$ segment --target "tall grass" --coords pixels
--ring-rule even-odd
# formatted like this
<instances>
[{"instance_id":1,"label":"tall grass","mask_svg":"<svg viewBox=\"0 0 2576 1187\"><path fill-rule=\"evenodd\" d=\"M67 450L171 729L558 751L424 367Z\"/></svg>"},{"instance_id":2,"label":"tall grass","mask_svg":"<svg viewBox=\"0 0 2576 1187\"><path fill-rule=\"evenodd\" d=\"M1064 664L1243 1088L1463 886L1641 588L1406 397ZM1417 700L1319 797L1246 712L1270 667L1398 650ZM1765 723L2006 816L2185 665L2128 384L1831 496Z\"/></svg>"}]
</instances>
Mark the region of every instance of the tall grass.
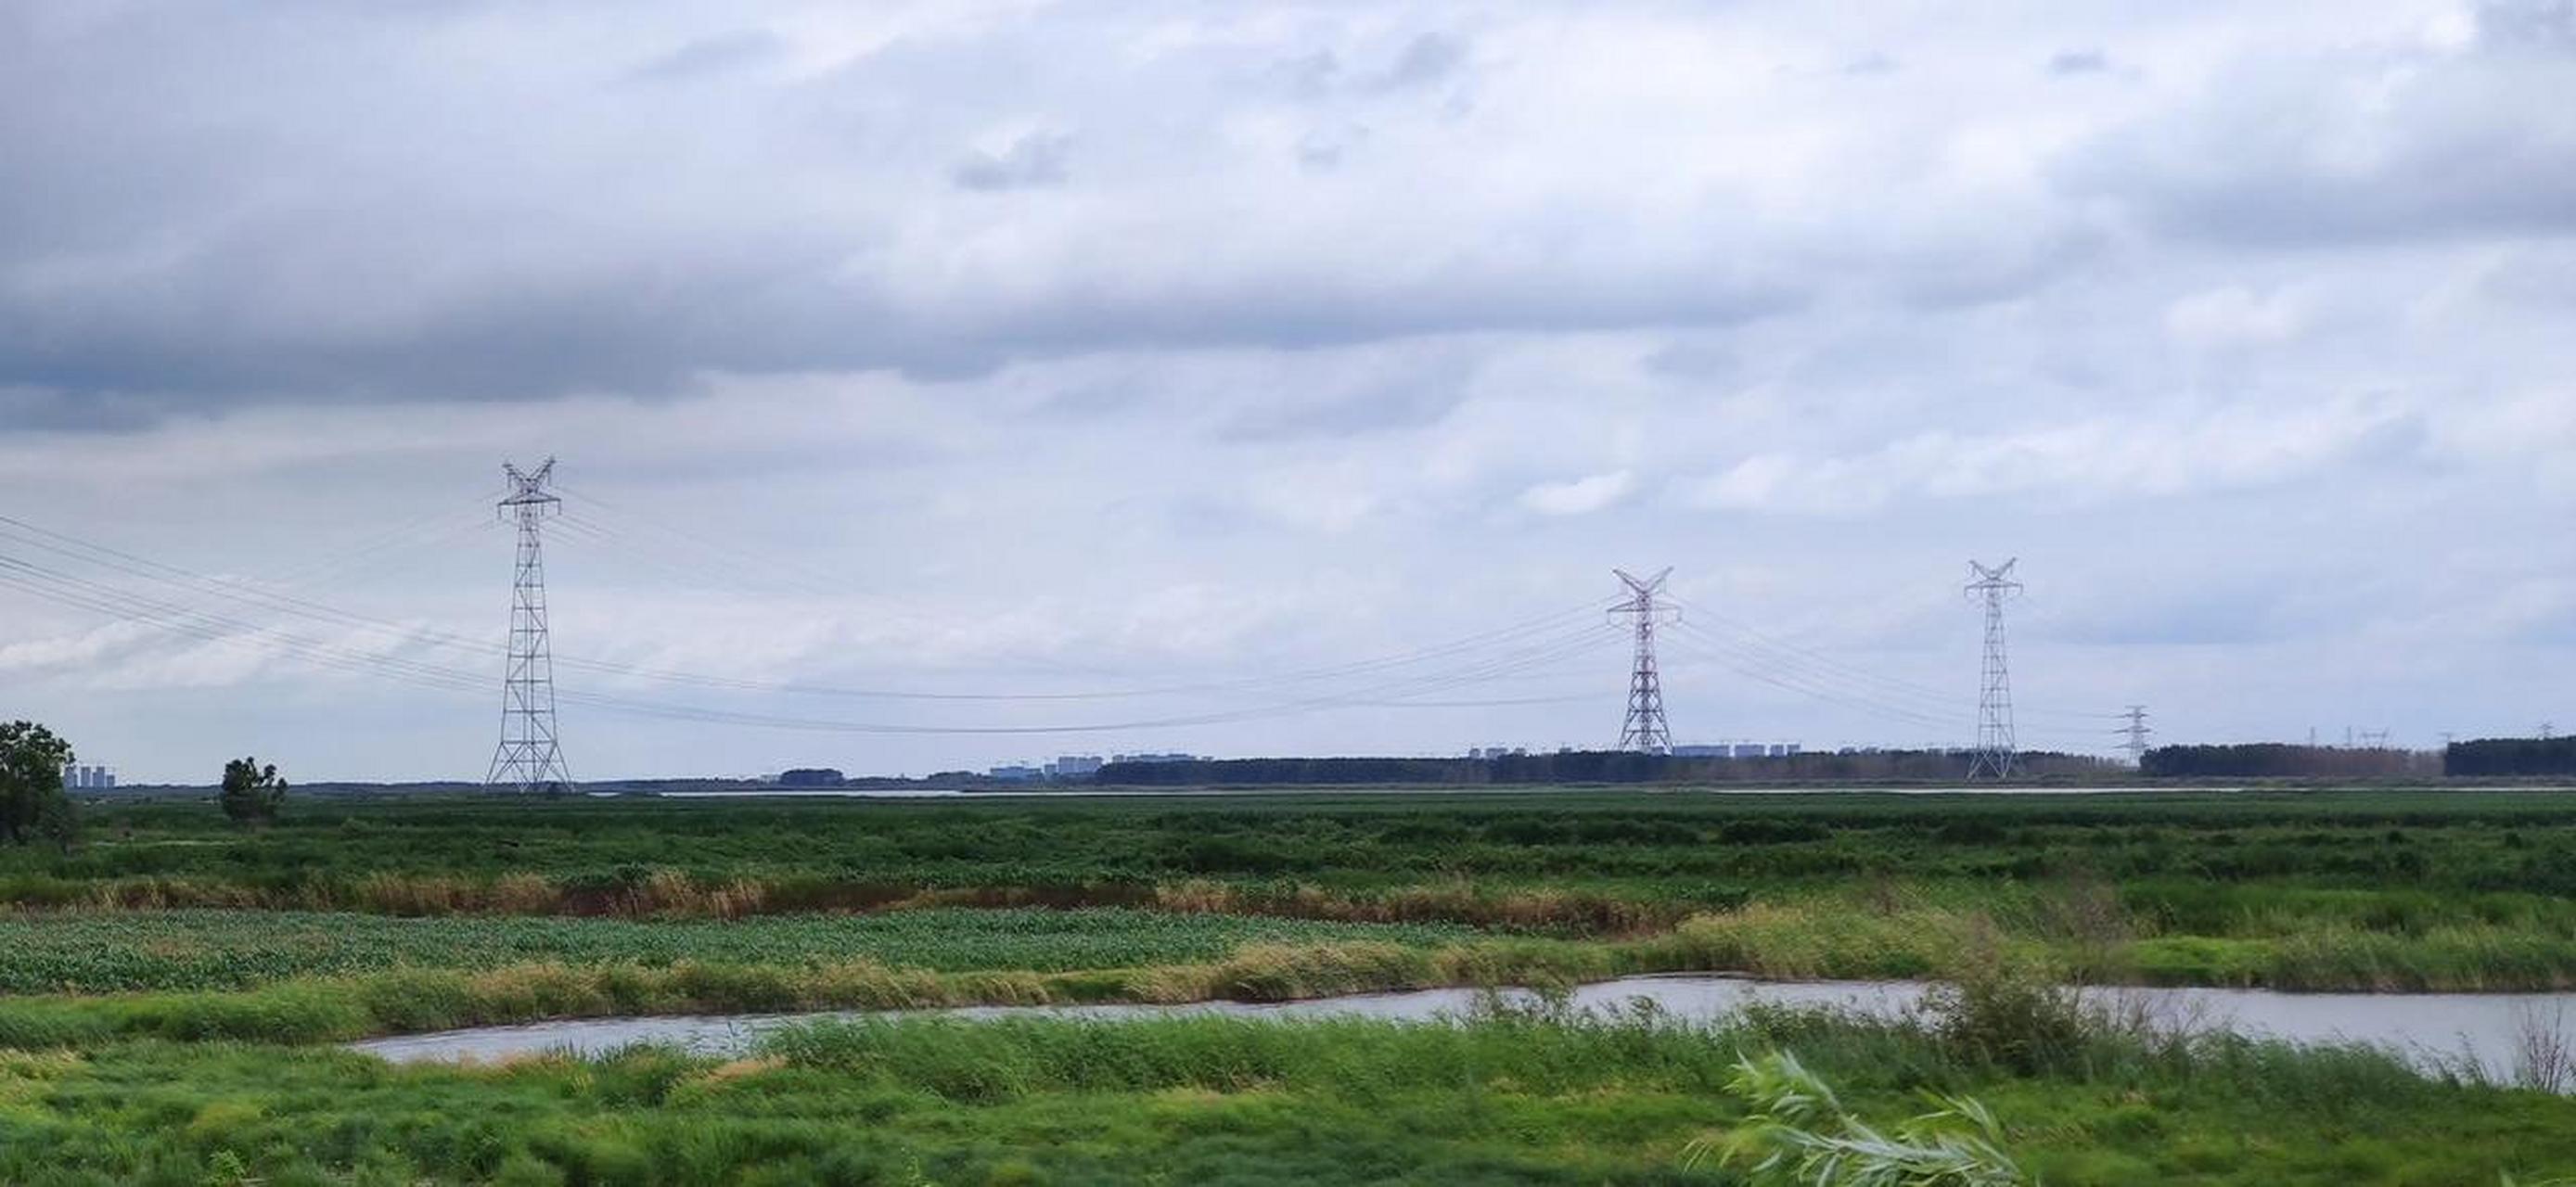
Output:
<instances>
[{"instance_id":1,"label":"tall grass","mask_svg":"<svg viewBox=\"0 0 2576 1187\"><path fill-rule=\"evenodd\" d=\"M1607 962L1582 946L1522 944L1425 948L1366 942L1250 945L1215 961L1059 972L996 969L953 972L891 967L865 960L789 965L680 961L671 965L529 963L475 970L403 968L362 975L294 978L238 991L0 998L0 1048L43 1049L129 1036L309 1043L472 1026L582 1017L1117 1002L1174 1003L1216 999L1272 1001L1462 984L1569 982L1601 976Z\"/></svg>"},{"instance_id":2,"label":"tall grass","mask_svg":"<svg viewBox=\"0 0 2576 1187\"><path fill-rule=\"evenodd\" d=\"M217 1168L263 1182L899 1183L1080 1182L1685 1184L1730 1181L1680 1164L1694 1136L1742 1130L1754 1114L1726 1088L1747 1055L1794 1049L1854 1117L1905 1116L1927 1091L1988 1101L2004 1123L2001 1139L2036 1177L2052 1182L2494 1184L2502 1171L2532 1182L2576 1170L2576 1099L2419 1077L2386 1053L2088 1027L2068 1049L2018 1069L1932 1022L1866 1021L1822 1012L1767 1010L1713 1025L1633 1013L1614 1017L1507 1013L1455 1026L1340 1020L1287 1023L1207 1016L1146 1020L870 1018L781 1029L755 1057L718 1062L645 1047L591 1062L551 1058L487 1067L393 1067L346 1052L225 1043L93 1042L78 1053L0 1051L0 1182L200 1184Z\"/></svg>"},{"instance_id":3,"label":"tall grass","mask_svg":"<svg viewBox=\"0 0 2576 1187\"><path fill-rule=\"evenodd\" d=\"M1217 960L1248 943L1312 944L1363 941L1432 947L1472 940L1478 933L1457 926L1359 924L1126 910L932 909L867 915L768 916L734 921L451 916L428 919L392 919L374 915L239 911L77 913L0 919L0 994L247 988L279 979L402 968L481 969L528 963L669 965L680 961L797 966L870 959L890 965L953 971L992 970L1061 971Z\"/></svg>"},{"instance_id":4,"label":"tall grass","mask_svg":"<svg viewBox=\"0 0 2576 1187\"><path fill-rule=\"evenodd\" d=\"M1975 978L2007 961L2045 966L2054 981L2101 955L2002 930L1979 911L1905 906L1882 915L1822 901L1699 915L1664 933L1626 940L1582 941L1304 924L1281 929L1223 916L932 913L844 920L755 920L696 935L689 924L445 920L409 936L369 936L359 923L328 943L298 938L333 921L314 916L278 931L254 915L228 940L219 926L192 940L184 923L125 917L0 921L0 940L16 929L32 940L0 955L0 984L94 989L124 985L226 986L213 992L0 998L0 1045L39 1046L61 1035L147 1034L308 1041L560 1017L985 1004L1290 999L1442 986L1563 985L1642 973L1727 970L1774 978ZM2554 982L2566 972L2547 952L2518 965L2478 946L2447 956L2439 930L2412 947L2365 933L2329 933L2286 947L2279 941L2239 941L2225 982L2311 988L2492 988ZM2080 971L2090 980L2163 980L2147 957L2172 941L2149 938Z\"/></svg>"}]
</instances>

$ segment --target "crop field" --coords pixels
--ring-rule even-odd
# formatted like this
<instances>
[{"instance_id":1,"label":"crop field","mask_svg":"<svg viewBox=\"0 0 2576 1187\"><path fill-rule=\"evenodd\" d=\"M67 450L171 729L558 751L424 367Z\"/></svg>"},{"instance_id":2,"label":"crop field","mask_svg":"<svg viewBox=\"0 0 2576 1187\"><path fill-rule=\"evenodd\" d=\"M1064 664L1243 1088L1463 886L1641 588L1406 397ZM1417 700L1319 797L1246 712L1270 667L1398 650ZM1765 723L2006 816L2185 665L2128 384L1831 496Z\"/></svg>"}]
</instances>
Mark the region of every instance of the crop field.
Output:
<instances>
[{"instance_id":1,"label":"crop field","mask_svg":"<svg viewBox=\"0 0 2576 1187\"><path fill-rule=\"evenodd\" d=\"M80 846L0 848L0 1182L45 1184L1380 1183L1726 1184L1745 1180L1691 1150L1746 1120L1728 1084L1739 1055L1793 1051L1867 1114L1902 1121L1929 1090L1974 1093L2002 1118L2004 1143L2047 1183L2537 1183L2576 1174L2576 1099L2461 1073L2428 1077L2373 1051L2285 1048L2072 1013L2048 986L2065 981L2464 991L2576 987L2576 796L2496 790L1930 796L1851 793L1746 796L1571 789L1517 795L1393 794L935 801L297 800L274 828L240 829L204 802L93 805ZM602 1059L400 1069L329 1045L367 1036L571 1017L1105 1001L1275 1000L1434 985L1555 985L1658 970L1955 980L1963 988L1936 1014L1896 1023L1772 1012L1708 1025L1499 1011L1471 1025L908 1021L785 1031L752 1058L718 1061L647 1049Z\"/></svg>"},{"instance_id":2,"label":"crop field","mask_svg":"<svg viewBox=\"0 0 2576 1187\"><path fill-rule=\"evenodd\" d=\"M682 962L808 966L859 961L948 972L987 970L1069 971L1217 960L1249 944L1385 943L1424 946L1460 941L1474 933L1448 924L1387 925L1107 909L931 909L871 915L766 916L734 921L653 921L534 917L409 919L354 914L236 911L128 912L0 919L0 994L96 993L242 988L297 977L406 969L480 970L527 964L668 966Z\"/></svg>"}]
</instances>

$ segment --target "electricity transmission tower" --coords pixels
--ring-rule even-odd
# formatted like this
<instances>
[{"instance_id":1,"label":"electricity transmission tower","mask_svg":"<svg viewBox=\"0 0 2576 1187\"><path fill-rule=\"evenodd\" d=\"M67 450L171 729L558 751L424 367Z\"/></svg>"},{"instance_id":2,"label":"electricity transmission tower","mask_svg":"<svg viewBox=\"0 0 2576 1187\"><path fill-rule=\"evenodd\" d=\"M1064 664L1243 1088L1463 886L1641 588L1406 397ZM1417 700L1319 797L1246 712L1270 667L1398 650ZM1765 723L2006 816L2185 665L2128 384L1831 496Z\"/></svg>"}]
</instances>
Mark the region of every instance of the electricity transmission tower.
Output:
<instances>
[{"instance_id":1,"label":"electricity transmission tower","mask_svg":"<svg viewBox=\"0 0 2576 1187\"><path fill-rule=\"evenodd\" d=\"M1654 631L1659 622L1677 622L1680 616L1678 608L1656 600L1672 570L1668 567L1650 578L1642 580L1622 570L1613 570L1630 593L1628 599L1612 609L1611 614L1629 618L1633 624L1635 648L1630 690L1618 750L1663 755L1671 753L1672 741L1666 717L1655 650Z\"/></svg>"},{"instance_id":2,"label":"electricity transmission tower","mask_svg":"<svg viewBox=\"0 0 2576 1187\"><path fill-rule=\"evenodd\" d=\"M501 738L487 777L487 786L511 786L522 792L566 790L572 783L558 746L540 532L541 521L560 510L561 499L546 489L555 461L551 457L531 473L504 463L512 492L498 503L498 515L517 521L517 554L506 669Z\"/></svg>"},{"instance_id":3,"label":"electricity transmission tower","mask_svg":"<svg viewBox=\"0 0 2576 1187\"><path fill-rule=\"evenodd\" d=\"M1972 780L1986 775L2001 781L2013 775L2017 755L2003 621L2003 602L2024 587L2009 576L2017 563L2016 557L1993 569L1971 560L1972 580L1963 589L1971 598L1983 600L1985 622L1977 745L1967 777Z\"/></svg>"},{"instance_id":4,"label":"electricity transmission tower","mask_svg":"<svg viewBox=\"0 0 2576 1187\"><path fill-rule=\"evenodd\" d=\"M2148 714L2144 705L2129 705L2124 715L2127 724L2118 731L2126 737L2120 748L2129 753L2133 766L2142 766L2143 755L2148 748L2148 737L2153 731L2147 723Z\"/></svg>"}]
</instances>

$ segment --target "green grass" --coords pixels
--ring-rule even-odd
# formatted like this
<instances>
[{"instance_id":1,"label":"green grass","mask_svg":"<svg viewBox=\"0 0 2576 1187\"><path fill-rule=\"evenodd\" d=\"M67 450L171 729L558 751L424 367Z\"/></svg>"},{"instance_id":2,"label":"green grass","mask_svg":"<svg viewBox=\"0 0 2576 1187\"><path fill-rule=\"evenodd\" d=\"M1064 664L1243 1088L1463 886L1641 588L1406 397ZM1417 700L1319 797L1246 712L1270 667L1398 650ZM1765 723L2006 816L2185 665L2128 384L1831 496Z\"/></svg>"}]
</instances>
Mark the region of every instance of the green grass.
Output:
<instances>
[{"instance_id":1,"label":"green grass","mask_svg":"<svg viewBox=\"0 0 2576 1187\"><path fill-rule=\"evenodd\" d=\"M2040 1025L2007 994L1969 1023L1924 1029L1763 1013L1713 1029L1502 1018L1460 1030L1365 1023L873 1023L788 1032L760 1058L723 1064L646 1050L599 1062L398 1069L319 1044L367 1035L570 1016L1092 1001L1268 1000L1431 985L1557 983L1650 971L1727 969L1781 977L1939 977L2010 965L2021 977L2321 988L2576 987L2576 796L2492 791L2136 796L1719 796L1575 791L1501 797L1439 795L914 803L436 800L295 803L280 828L244 833L203 803L99 809L81 848L0 850L0 1183L1721 1183L1719 1171L1679 1167L1682 1148L1740 1115L1719 1089L1740 1051L1792 1048L1866 1116L1903 1115L1924 1089L1971 1093L2004 1117L2014 1153L2051 1183L2533 1182L2576 1172L2576 1101L2421 1078L2383 1055L2216 1040L2174 1043Z\"/></svg>"},{"instance_id":2,"label":"green grass","mask_svg":"<svg viewBox=\"0 0 2576 1187\"><path fill-rule=\"evenodd\" d=\"M1782 888L1890 877L1916 882L2014 883L2078 873L2125 885L2161 882L2169 891L2154 905L2182 922L2251 905L2227 894L2241 884L2363 894L2349 909L2369 914L2368 895L2404 891L2420 897L2403 910L2445 910L2464 896L2576 896L2576 795L2535 792L2471 791L1906 796L1856 793L1768 796L1596 791L1503 796L1409 794L1113 800L1003 798L976 802L527 800L474 798L296 802L278 827L253 833L230 828L210 805L157 803L93 809L86 844L68 857L37 846L0 852L0 901L46 904L164 893L203 896L184 905L367 906L381 881L450 882L459 893L517 874L544 879L549 893L526 904L571 914L629 908L654 871L672 870L700 889L755 886L767 911L876 906L930 889L991 889L1097 897L1200 878L1247 888L1310 885L1346 895L1465 879L1486 887L1583 887L1651 902L1722 906Z\"/></svg>"},{"instance_id":3,"label":"green grass","mask_svg":"<svg viewBox=\"0 0 2576 1187\"><path fill-rule=\"evenodd\" d=\"M17 920L60 975L163 983L158 991L0 996L0 1047L37 1048L130 1036L304 1042L569 1017L1126 1001L1280 1000L1441 986L1560 985L1644 973L1731 969L1774 978L1949 978L1980 973L2000 958L2050 979L2068 978L2070 951L2096 961L2088 979L2273 983L2314 988L2478 989L2511 954L2477 950L2447 966L2422 962L2450 940L2438 932L2416 945L2364 935L2321 934L2284 949L2257 942L2151 941L2094 949L1998 930L1984 914L1927 906L1878 913L1835 902L1697 916L1668 932L1615 941L1484 935L1441 929L1120 912L926 912L850 918L766 918L730 923L634 923L605 920L324 918L318 926L347 925L346 947L260 948L265 936L315 936L316 923L227 914L209 931L241 955L116 944L126 924L179 943L195 915L101 916ZM553 944L547 959L509 961L488 942L503 935ZM891 940L874 948L782 945L781 937ZM2564 963L2544 963L2514 979L2563 977ZM2195 961L2187 976L2172 976L2150 961ZM34 955L0 956L0 967L38 967ZM382 963L347 959L372 951L402 956ZM72 937L103 941L86 953Z\"/></svg>"},{"instance_id":4,"label":"green grass","mask_svg":"<svg viewBox=\"0 0 2576 1187\"><path fill-rule=\"evenodd\" d=\"M2576 983L2576 796L2492 791L1922 797L1848 793L1766 797L1622 791L1475 797L1431 794L909 803L437 799L298 803L280 828L244 832L204 804L132 804L98 812L83 848L67 856L40 847L0 850L0 955L0 992L246 986L391 962L469 968L504 964L703 961L788 967L864 955L894 967L1051 969L1207 959L1244 940L1319 942L1358 935L1172 922L1175 915L1482 929L1633 944L1687 927L1724 935L1706 966L1776 976L1915 976L1935 973L1962 930L1990 927L2084 980L2319 989L2553 989ZM1039 918L1025 907L1124 909L1086 944L1071 937L1022 945L994 935ZM310 928L238 914L153 930L172 907L433 917L455 928L415 930L337 915ZM1003 908L991 926L932 924L918 945L899 941L910 911ZM136 911L133 940L97 912ZM827 921L851 912L891 912L883 925Z\"/></svg>"},{"instance_id":5,"label":"green grass","mask_svg":"<svg viewBox=\"0 0 2576 1187\"><path fill-rule=\"evenodd\" d=\"M1132 1023L899 1021L813 1027L776 1036L761 1057L720 1063L643 1048L596 1062L534 1060L490 1068L396 1067L334 1050L127 1040L75 1053L0 1055L0 1181L27 1185L264 1183L1277 1184L1714 1184L1730 1181L1717 1168L1682 1169L1686 1144L1744 1118L1723 1087L1740 1053L1792 1049L1862 1115L1904 1115L1924 1089L1972 1093L1999 1114L2012 1153L2050 1184L2494 1184L2505 1171L2527 1181L2576 1170L2576 1100L2422 1080L2380 1054L2215 1040L2160 1045L2101 1035L2058 1066L2018 1075L1964 1056L1921 1029L1781 1014L1710 1029L1647 1021L1494 1020L1460 1028L1348 1021L1285 1023L1203 1018Z\"/></svg>"},{"instance_id":6,"label":"green grass","mask_svg":"<svg viewBox=\"0 0 2576 1187\"><path fill-rule=\"evenodd\" d=\"M457 1027L579 1017L1101 1002L1281 1001L1375 991L1462 985L1564 984L1634 971L1688 952L1667 941L1640 952L1559 941L1489 941L1435 949L1371 942L1306 945L1251 944L1213 961L1046 973L1018 970L948 972L890 967L866 959L814 965L726 964L688 960L668 966L525 964L483 970L413 969L272 981L243 990L0 997L0 1048L28 1050L95 1043L128 1036L314 1043Z\"/></svg>"},{"instance_id":7,"label":"green grass","mask_svg":"<svg viewBox=\"0 0 2576 1187\"><path fill-rule=\"evenodd\" d=\"M872 915L761 916L731 921L656 921L547 917L453 917L413 919L342 913L231 911L124 912L0 918L0 995L74 994L246 988L292 978L404 969L482 970L525 964L669 966L684 962L800 968L857 961L938 971L1103 969L1217 960L1248 944L1318 944L1362 941L1423 947L1460 942L1475 933L1452 925L1351 923L1108 909L1062 911L933 909Z\"/></svg>"}]
</instances>

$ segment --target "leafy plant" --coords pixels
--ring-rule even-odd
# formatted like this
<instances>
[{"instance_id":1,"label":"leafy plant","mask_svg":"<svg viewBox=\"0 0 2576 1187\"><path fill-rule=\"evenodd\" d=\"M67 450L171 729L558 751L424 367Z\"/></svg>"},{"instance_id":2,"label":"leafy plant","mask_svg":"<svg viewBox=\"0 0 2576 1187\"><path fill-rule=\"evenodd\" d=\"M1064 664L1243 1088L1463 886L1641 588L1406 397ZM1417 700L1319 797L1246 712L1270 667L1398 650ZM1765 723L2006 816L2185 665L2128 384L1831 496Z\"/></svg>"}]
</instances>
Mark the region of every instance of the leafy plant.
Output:
<instances>
[{"instance_id":1,"label":"leafy plant","mask_svg":"<svg viewBox=\"0 0 2576 1187\"><path fill-rule=\"evenodd\" d=\"M1744 1164L1754 1187L2009 1187L2030 1182L2002 1145L2001 1126L1983 1104L1969 1097L1926 1092L1933 1109L1883 1131L1847 1111L1829 1086L1785 1050L1758 1058L1740 1057L1726 1088L1746 1101L1752 1110L1744 1125L1726 1134L1698 1139L1687 1148L1685 1165L1695 1165L1713 1152L1727 1164Z\"/></svg>"}]
</instances>

